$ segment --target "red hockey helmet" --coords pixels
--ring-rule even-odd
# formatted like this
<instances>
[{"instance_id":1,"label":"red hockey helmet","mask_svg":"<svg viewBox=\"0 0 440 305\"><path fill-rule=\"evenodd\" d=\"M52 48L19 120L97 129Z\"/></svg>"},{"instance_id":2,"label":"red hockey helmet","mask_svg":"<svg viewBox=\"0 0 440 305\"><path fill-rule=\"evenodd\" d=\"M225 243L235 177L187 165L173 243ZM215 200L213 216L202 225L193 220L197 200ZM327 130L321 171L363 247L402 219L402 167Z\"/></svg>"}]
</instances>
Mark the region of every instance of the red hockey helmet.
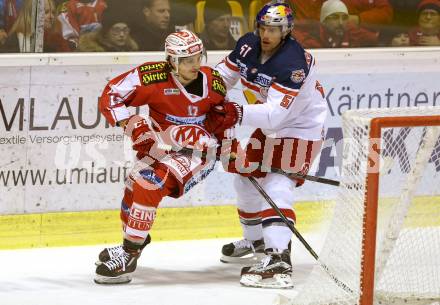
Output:
<instances>
[{"instance_id":1,"label":"red hockey helmet","mask_svg":"<svg viewBox=\"0 0 440 305\"><path fill-rule=\"evenodd\" d=\"M179 58L192 56L204 52L204 48L203 44L201 40L197 35L192 32L188 30L183 30L178 32L172 33L168 35L165 41L165 53L167 58L169 56Z\"/></svg>"}]
</instances>

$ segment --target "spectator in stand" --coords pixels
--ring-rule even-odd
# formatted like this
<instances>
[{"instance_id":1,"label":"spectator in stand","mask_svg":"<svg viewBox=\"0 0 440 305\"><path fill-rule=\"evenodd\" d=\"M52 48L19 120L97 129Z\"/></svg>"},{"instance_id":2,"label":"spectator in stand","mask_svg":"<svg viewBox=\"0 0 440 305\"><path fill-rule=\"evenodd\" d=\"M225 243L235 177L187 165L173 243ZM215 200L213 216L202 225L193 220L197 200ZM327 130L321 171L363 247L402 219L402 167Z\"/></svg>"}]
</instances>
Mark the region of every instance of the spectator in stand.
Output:
<instances>
[{"instance_id":1,"label":"spectator in stand","mask_svg":"<svg viewBox=\"0 0 440 305\"><path fill-rule=\"evenodd\" d=\"M99 30L81 35L80 37L78 50L88 52L101 52L132 51L136 51L139 49L137 44L130 35L130 29L128 20L129 16L121 17L120 12L110 7L103 13L102 22L102 26Z\"/></svg>"},{"instance_id":2,"label":"spectator in stand","mask_svg":"<svg viewBox=\"0 0 440 305\"><path fill-rule=\"evenodd\" d=\"M409 33L410 45L419 46L440 46L440 0L421 0L417 8L418 20L418 26L412 29Z\"/></svg>"},{"instance_id":3,"label":"spectator in stand","mask_svg":"<svg viewBox=\"0 0 440 305\"><path fill-rule=\"evenodd\" d=\"M209 50L230 50L234 49L236 42L230 31L231 23L231 17L232 15L230 6L226 0L207 0L204 9L204 29L200 36L203 41L205 48Z\"/></svg>"},{"instance_id":4,"label":"spectator in stand","mask_svg":"<svg viewBox=\"0 0 440 305\"><path fill-rule=\"evenodd\" d=\"M62 24L63 37L70 42L72 49L76 49L77 48L80 35L86 33L98 30L101 26L101 20L103 12L106 9L107 5L105 0L69 0L65 6L65 11L60 14L58 18Z\"/></svg>"},{"instance_id":5,"label":"spectator in stand","mask_svg":"<svg viewBox=\"0 0 440 305\"><path fill-rule=\"evenodd\" d=\"M2 49L2 52L34 52L35 40L35 29L31 22L32 18L32 0L25 0L22 10L20 11L16 21L8 34L8 38ZM62 37L60 24L56 22L55 15L55 5L53 0L45 0L44 30L43 51L46 52L70 51L66 41Z\"/></svg>"},{"instance_id":6,"label":"spectator in stand","mask_svg":"<svg viewBox=\"0 0 440 305\"><path fill-rule=\"evenodd\" d=\"M404 32L396 32L394 36L391 39L390 46L396 47L400 47L409 46L410 44L410 39L408 33Z\"/></svg>"},{"instance_id":7,"label":"spectator in stand","mask_svg":"<svg viewBox=\"0 0 440 305\"><path fill-rule=\"evenodd\" d=\"M136 10L133 13L134 17L139 12L141 13L134 18L134 22L131 26L133 31L132 32L133 37L138 44L141 51L163 51L163 43L165 39L172 31L170 24L171 8L169 0L142 0L141 3L131 7Z\"/></svg>"},{"instance_id":8,"label":"spectator in stand","mask_svg":"<svg viewBox=\"0 0 440 305\"><path fill-rule=\"evenodd\" d=\"M12 27L18 16L18 14L23 4L23 0L0 0L0 29L3 29L6 33L9 32Z\"/></svg>"},{"instance_id":9,"label":"spectator in stand","mask_svg":"<svg viewBox=\"0 0 440 305\"><path fill-rule=\"evenodd\" d=\"M378 39L378 33L362 28L350 21L348 10L346 5L341 0L328 0L323 3L320 15L320 20L321 24L317 26L313 24L306 25L302 24L297 26L294 32L295 38L306 48L330 48L353 47L357 47L376 46Z\"/></svg>"},{"instance_id":10,"label":"spectator in stand","mask_svg":"<svg viewBox=\"0 0 440 305\"><path fill-rule=\"evenodd\" d=\"M23 1L21 0L0 0L0 50L7 40L8 34L12 26L16 20L21 7L22 7Z\"/></svg>"},{"instance_id":11,"label":"spectator in stand","mask_svg":"<svg viewBox=\"0 0 440 305\"><path fill-rule=\"evenodd\" d=\"M359 26L369 28L375 30L379 29L380 27L391 23L393 18L393 9L389 1L390 0L342 0L348 9L350 22ZM307 20L318 21L320 18L320 9L325 0L290 0L291 5L294 9L297 19L296 24L309 23Z\"/></svg>"}]
</instances>

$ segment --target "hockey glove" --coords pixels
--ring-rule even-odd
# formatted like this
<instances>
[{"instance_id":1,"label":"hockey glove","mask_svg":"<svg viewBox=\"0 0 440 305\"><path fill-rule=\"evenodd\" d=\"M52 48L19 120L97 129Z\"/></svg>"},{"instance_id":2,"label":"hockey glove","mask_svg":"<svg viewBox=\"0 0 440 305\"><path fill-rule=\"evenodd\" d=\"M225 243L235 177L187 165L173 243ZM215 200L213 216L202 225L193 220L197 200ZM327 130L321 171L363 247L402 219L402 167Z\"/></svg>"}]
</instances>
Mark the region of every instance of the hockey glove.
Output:
<instances>
[{"instance_id":1,"label":"hockey glove","mask_svg":"<svg viewBox=\"0 0 440 305\"><path fill-rule=\"evenodd\" d=\"M133 143L133 149L137 152L137 156L139 159L149 153L155 142L154 134L151 130L148 124L147 120L139 115L132 115L127 123L124 128L124 134L131 138L131 140Z\"/></svg>"},{"instance_id":2,"label":"hockey glove","mask_svg":"<svg viewBox=\"0 0 440 305\"><path fill-rule=\"evenodd\" d=\"M239 142L235 139L231 140L226 140L222 141L222 145L218 150L218 155L221 161L225 171L247 177L254 176L252 177L258 178L265 177L266 173L261 172L260 169L256 168L256 164L251 164L247 158L245 150L240 146Z\"/></svg>"},{"instance_id":3,"label":"hockey glove","mask_svg":"<svg viewBox=\"0 0 440 305\"><path fill-rule=\"evenodd\" d=\"M207 117L204 123L207 131L213 134L220 134L224 132L224 130L228 129L232 127L236 124L241 122L242 116L242 107L234 102L226 102L222 104L215 106L208 111Z\"/></svg>"}]
</instances>

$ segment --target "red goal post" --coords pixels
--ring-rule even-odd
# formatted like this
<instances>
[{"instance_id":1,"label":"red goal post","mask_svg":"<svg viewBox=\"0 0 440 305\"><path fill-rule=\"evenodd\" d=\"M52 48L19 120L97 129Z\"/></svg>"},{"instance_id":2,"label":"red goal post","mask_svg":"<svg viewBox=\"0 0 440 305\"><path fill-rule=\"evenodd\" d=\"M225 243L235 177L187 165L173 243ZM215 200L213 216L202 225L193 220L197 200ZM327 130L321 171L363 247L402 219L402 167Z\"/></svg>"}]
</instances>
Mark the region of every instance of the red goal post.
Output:
<instances>
[{"instance_id":1,"label":"red goal post","mask_svg":"<svg viewBox=\"0 0 440 305\"><path fill-rule=\"evenodd\" d=\"M370 127L370 149L368 158L370 163L370 169L367 178L366 185L365 203L366 209L364 221L363 258L364 258L362 266L361 277L362 292L360 298L360 305L373 305L375 264L376 244L376 233L377 213L379 193L379 184L380 174L379 176L381 143L373 140L381 138L382 128L409 127L440 126L440 115L433 115L431 116L377 117L372 119Z\"/></svg>"}]
</instances>

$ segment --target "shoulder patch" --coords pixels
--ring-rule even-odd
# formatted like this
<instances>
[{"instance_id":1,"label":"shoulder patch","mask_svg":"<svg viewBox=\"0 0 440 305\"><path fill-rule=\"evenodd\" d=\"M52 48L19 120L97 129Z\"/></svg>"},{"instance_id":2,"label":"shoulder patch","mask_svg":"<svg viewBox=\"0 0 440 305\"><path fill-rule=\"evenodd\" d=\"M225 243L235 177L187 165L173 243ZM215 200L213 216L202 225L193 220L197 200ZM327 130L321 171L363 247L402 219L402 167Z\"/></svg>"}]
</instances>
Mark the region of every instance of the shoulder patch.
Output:
<instances>
[{"instance_id":1,"label":"shoulder patch","mask_svg":"<svg viewBox=\"0 0 440 305\"><path fill-rule=\"evenodd\" d=\"M153 72L149 73L146 73L141 75L143 85L149 85L155 83L164 82L168 81L169 74L166 72Z\"/></svg>"},{"instance_id":2,"label":"shoulder patch","mask_svg":"<svg viewBox=\"0 0 440 305\"><path fill-rule=\"evenodd\" d=\"M293 83L302 83L306 77L306 75L304 69L300 69L298 70L294 70L292 73L290 78Z\"/></svg>"},{"instance_id":3,"label":"shoulder patch","mask_svg":"<svg viewBox=\"0 0 440 305\"><path fill-rule=\"evenodd\" d=\"M162 70L166 67L167 63L165 62L157 62L159 63L155 63L147 64L143 65L138 68L141 73L157 71L161 71Z\"/></svg>"},{"instance_id":4,"label":"shoulder patch","mask_svg":"<svg viewBox=\"0 0 440 305\"><path fill-rule=\"evenodd\" d=\"M213 68L211 72L212 76L212 86L211 86L213 91L223 96L227 95L226 94L226 86L224 82L222 77L218 71L214 69Z\"/></svg>"},{"instance_id":5,"label":"shoulder patch","mask_svg":"<svg viewBox=\"0 0 440 305\"><path fill-rule=\"evenodd\" d=\"M212 75L215 77L222 79L221 75L220 74L217 70L213 69L212 71Z\"/></svg>"},{"instance_id":6,"label":"shoulder patch","mask_svg":"<svg viewBox=\"0 0 440 305\"><path fill-rule=\"evenodd\" d=\"M226 87L222 79L220 78L213 78L212 81L212 90L223 96L226 96Z\"/></svg>"}]
</instances>

